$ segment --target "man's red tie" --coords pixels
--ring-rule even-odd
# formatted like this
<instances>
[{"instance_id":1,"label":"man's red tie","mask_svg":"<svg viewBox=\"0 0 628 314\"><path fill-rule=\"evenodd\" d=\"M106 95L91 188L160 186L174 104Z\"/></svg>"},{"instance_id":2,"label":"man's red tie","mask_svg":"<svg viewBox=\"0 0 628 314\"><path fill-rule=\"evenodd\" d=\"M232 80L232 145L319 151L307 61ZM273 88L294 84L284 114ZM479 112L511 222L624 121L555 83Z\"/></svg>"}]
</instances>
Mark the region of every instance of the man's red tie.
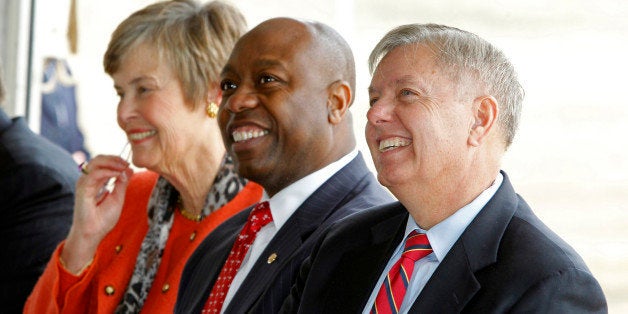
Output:
<instances>
[{"instance_id":1,"label":"man's red tie","mask_svg":"<svg viewBox=\"0 0 628 314\"><path fill-rule=\"evenodd\" d=\"M262 202L257 204L250 214L247 222L241 231L234 244L225 263L222 268L217 280L212 289L204 307L201 313L220 313L222 307L230 286L249 248L253 242L258 231L267 224L273 220L268 202Z\"/></svg>"},{"instance_id":2,"label":"man's red tie","mask_svg":"<svg viewBox=\"0 0 628 314\"><path fill-rule=\"evenodd\" d=\"M386 277L378 293L370 314L375 314L398 313L400 308L413 272L415 262L420 259L430 254L432 250L426 235L420 234L415 230L410 233L406 241L404 249L400 259L393 265Z\"/></svg>"}]
</instances>

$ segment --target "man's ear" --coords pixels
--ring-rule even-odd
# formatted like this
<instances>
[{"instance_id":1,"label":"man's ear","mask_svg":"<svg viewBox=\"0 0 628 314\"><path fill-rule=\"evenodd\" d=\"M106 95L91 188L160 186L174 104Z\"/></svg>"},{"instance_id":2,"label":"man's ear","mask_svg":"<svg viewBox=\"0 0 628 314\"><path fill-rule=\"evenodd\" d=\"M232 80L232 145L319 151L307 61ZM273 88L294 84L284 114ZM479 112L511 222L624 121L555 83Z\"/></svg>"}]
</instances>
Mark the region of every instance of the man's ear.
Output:
<instances>
[{"instance_id":1,"label":"man's ear","mask_svg":"<svg viewBox=\"0 0 628 314\"><path fill-rule=\"evenodd\" d=\"M473 106L473 113L474 121L470 127L470 130L468 140L468 144L472 146L480 146L484 142L486 138L492 131L496 123L499 111L496 99L491 96L483 96L475 99Z\"/></svg>"},{"instance_id":2,"label":"man's ear","mask_svg":"<svg viewBox=\"0 0 628 314\"><path fill-rule=\"evenodd\" d=\"M352 92L350 87L348 83L344 81L340 80L333 83L329 86L329 95L327 103L328 117L328 121L332 124L339 124L343 119L351 103L352 99Z\"/></svg>"}]
</instances>

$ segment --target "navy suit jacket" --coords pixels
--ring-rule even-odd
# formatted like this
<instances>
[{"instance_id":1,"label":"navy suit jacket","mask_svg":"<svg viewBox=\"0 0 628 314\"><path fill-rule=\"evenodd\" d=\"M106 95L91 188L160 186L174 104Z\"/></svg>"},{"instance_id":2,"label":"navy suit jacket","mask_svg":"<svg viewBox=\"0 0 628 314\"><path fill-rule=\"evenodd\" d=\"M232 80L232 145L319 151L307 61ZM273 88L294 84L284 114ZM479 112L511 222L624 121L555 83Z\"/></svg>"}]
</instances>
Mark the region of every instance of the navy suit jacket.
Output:
<instances>
[{"instance_id":1,"label":"navy suit jacket","mask_svg":"<svg viewBox=\"0 0 628 314\"><path fill-rule=\"evenodd\" d=\"M56 145L31 131L23 118L11 119L0 109L0 238L3 242L2 257L0 261L0 303L2 307L1 313L21 313L25 301L46 265L58 243L65 238L72 222L75 183L79 175L76 163L68 153Z\"/></svg>"},{"instance_id":2,"label":"navy suit jacket","mask_svg":"<svg viewBox=\"0 0 628 314\"><path fill-rule=\"evenodd\" d=\"M522 198L516 194L505 173L504 180L497 192L465 230L437 268L412 306L410 313L498 313L513 312L550 313L607 313L607 305L601 288L579 255L536 217ZM361 313L394 250L401 241L409 214L401 203L393 203L359 213L331 227L314 250L313 255L304 262L302 271L289 298L285 302L282 313Z\"/></svg>"},{"instance_id":3,"label":"navy suit jacket","mask_svg":"<svg viewBox=\"0 0 628 314\"><path fill-rule=\"evenodd\" d=\"M371 172L367 168L360 153L356 158L336 173L309 197L293 214L273 238L255 264L234 296L233 300L224 311L228 313L277 313L281 306L296 278L303 260L309 256L314 245L325 228L337 220L363 209L393 201L392 196L381 187ZM175 311L177 313L200 313L237 236L245 223L252 206L223 223L207 236L188 261L183 272ZM271 263L267 263L267 257L273 253L277 254L277 259Z\"/></svg>"}]
</instances>

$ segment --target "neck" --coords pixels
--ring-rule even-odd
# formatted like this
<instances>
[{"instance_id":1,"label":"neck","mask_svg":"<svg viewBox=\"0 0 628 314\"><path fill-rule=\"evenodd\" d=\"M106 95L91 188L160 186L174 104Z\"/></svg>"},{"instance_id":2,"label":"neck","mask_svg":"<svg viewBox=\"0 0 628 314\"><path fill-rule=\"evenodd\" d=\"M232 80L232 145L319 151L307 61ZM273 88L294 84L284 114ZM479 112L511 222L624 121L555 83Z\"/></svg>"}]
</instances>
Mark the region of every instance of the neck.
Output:
<instances>
[{"instance_id":1,"label":"neck","mask_svg":"<svg viewBox=\"0 0 628 314\"><path fill-rule=\"evenodd\" d=\"M417 183L413 182L408 186L401 188L391 188L392 192L407 209L410 214L420 227L427 230L444 220L466 205L470 203L476 198L485 190L492 185L499 171L499 166L488 166L486 163L481 165L473 165L464 169L458 169L454 175L439 175L433 178Z\"/></svg>"},{"instance_id":2,"label":"neck","mask_svg":"<svg viewBox=\"0 0 628 314\"><path fill-rule=\"evenodd\" d=\"M179 193L181 200L179 205L192 215L196 215L200 214L205 204L207 196L214 182L222 163L223 157L218 155L205 155L202 162L192 162L186 163L171 175L163 175L175 188Z\"/></svg>"},{"instance_id":3,"label":"neck","mask_svg":"<svg viewBox=\"0 0 628 314\"><path fill-rule=\"evenodd\" d=\"M306 173L301 173L297 176L289 177L287 173L283 178L284 180L278 182L274 182L259 180L257 181L263 186L266 193L270 198L284 189L298 181L322 169L327 167L331 164L338 161L351 152L354 148L354 145L335 150L330 149L329 153L320 157L318 165L312 163L308 165L310 167Z\"/></svg>"}]
</instances>

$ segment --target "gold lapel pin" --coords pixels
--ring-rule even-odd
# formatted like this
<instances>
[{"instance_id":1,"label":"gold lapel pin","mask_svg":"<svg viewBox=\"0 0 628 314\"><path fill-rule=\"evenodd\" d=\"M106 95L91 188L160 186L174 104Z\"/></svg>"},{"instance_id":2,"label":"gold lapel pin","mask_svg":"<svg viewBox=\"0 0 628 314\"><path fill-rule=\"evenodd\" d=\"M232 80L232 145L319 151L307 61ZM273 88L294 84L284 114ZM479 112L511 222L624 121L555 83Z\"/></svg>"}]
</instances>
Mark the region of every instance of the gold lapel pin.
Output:
<instances>
[{"instance_id":1,"label":"gold lapel pin","mask_svg":"<svg viewBox=\"0 0 628 314\"><path fill-rule=\"evenodd\" d=\"M277 254L275 253L273 253L268 257L267 262L269 264L273 263L277 258Z\"/></svg>"}]
</instances>

